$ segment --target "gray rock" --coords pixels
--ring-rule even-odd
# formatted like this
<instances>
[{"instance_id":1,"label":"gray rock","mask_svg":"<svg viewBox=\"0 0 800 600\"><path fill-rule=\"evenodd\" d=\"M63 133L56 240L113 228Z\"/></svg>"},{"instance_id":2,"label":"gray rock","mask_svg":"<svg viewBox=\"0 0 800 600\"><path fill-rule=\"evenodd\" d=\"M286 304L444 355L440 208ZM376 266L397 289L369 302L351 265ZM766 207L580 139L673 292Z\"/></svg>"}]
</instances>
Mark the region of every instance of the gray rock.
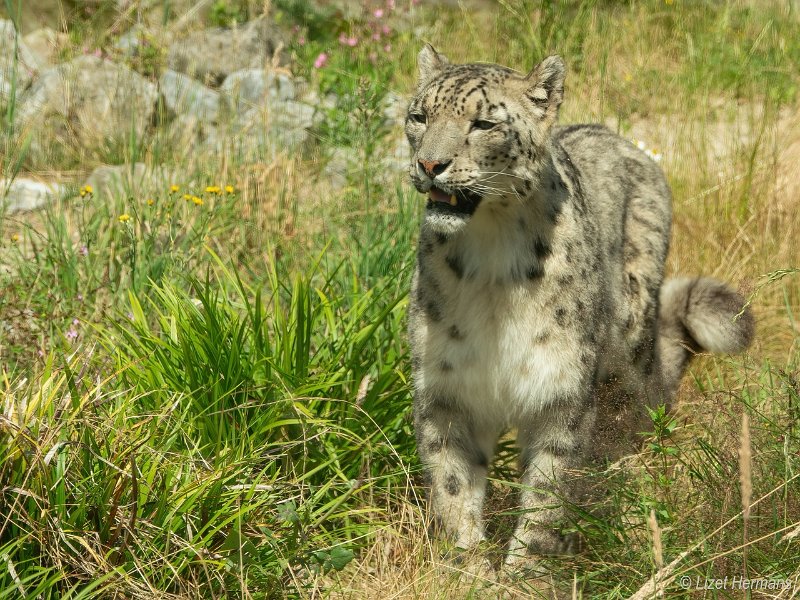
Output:
<instances>
[{"instance_id":1,"label":"gray rock","mask_svg":"<svg viewBox=\"0 0 800 600\"><path fill-rule=\"evenodd\" d=\"M218 153L223 149L236 157L238 161L243 163L260 161L273 158L277 155L292 151L302 144L308 137L308 132L302 129L284 130L277 128L259 128L254 127L241 130L239 134L231 134L229 130L212 134L207 139L205 145L206 152Z\"/></svg>"},{"instance_id":2,"label":"gray rock","mask_svg":"<svg viewBox=\"0 0 800 600\"><path fill-rule=\"evenodd\" d=\"M170 185L174 183L185 184L177 173L162 166L151 167L143 163L120 165L107 165L98 167L90 174L85 183L93 188L93 197L101 200L119 197L128 197L144 202L149 195L163 195L167 193Z\"/></svg>"},{"instance_id":3,"label":"gray rock","mask_svg":"<svg viewBox=\"0 0 800 600\"><path fill-rule=\"evenodd\" d=\"M219 127L212 123L204 121L191 114L179 114L169 125L168 130L168 134L173 147L180 148L206 148L210 145L217 149L216 141L219 137Z\"/></svg>"},{"instance_id":4,"label":"gray rock","mask_svg":"<svg viewBox=\"0 0 800 600\"><path fill-rule=\"evenodd\" d=\"M296 95L295 85L291 77L285 73L275 72L260 68L253 68L240 70L230 74L220 87L220 91L229 97L239 113L272 102L281 102L295 99Z\"/></svg>"},{"instance_id":5,"label":"gray rock","mask_svg":"<svg viewBox=\"0 0 800 600\"><path fill-rule=\"evenodd\" d=\"M169 47L167 60L169 68L190 75L211 85L220 85L228 75L238 70L252 68L262 68L269 64L282 45L282 36L275 26L264 16L235 28L214 28L193 32L183 39L175 42Z\"/></svg>"},{"instance_id":6,"label":"gray rock","mask_svg":"<svg viewBox=\"0 0 800 600\"><path fill-rule=\"evenodd\" d=\"M87 146L112 140L125 140L132 132L139 137L143 135L152 118L158 94L156 85L124 66L115 64L94 56L81 56L71 61L46 70L33 83L29 91L22 96L18 112L18 126L34 133L34 144L50 144L54 141L64 144Z\"/></svg>"},{"instance_id":7,"label":"gray rock","mask_svg":"<svg viewBox=\"0 0 800 600\"><path fill-rule=\"evenodd\" d=\"M217 122L220 117L221 105L220 93L205 86L184 74L171 70L166 70L159 79L159 89L168 110L177 115L189 115L201 121Z\"/></svg>"},{"instance_id":8,"label":"gray rock","mask_svg":"<svg viewBox=\"0 0 800 600\"><path fill-rule=\"evenodd\" d=\"M410 99L395 92L390 91L384 97L382 103L382 110L384 118L389 126L404 125L406 114Z\"/></svg>"},{"instance_id":9,"label":"gray rock","mask_svg":"<svg viewBox=\"0 0 800 600\"><path fill-rule=\"evenodd\" d=\"M331 92L320 98L318 91L310 86L304 80L300 79L295 82L299 90L298 99L310 105L315 107L319 110L332 110L336 108L339 100L339 98L336 94Z\"/></svg>"},{"instance_id":10,"label":"gray rock","mask_svg":"<svg viewBox=\"0 0 800 600\"><path fill-rule=\"evenodd\" d=\"M207 151L218 152L224 148L235 151L241 160L257 159L287 150L293 150L308 138L309 131L322 117L322 113L313 105L297 100L297 84L287 73L256 68L239 69L227 77L220 88L224 100L223 104L230 107L229 119L220 119L215 123L200 119L186 111L171 123L173 140L186 144L199 144Z\"/></svg>"},{"instance_id":11,"label":"gray rock","mask_svg":"<svg viewBox=\"0 0 800 600\"><path fill-rule=\"evenodd\" d=\"M354 176L357 165L359 161L359 155L356 149L349 147L336 147L331 150L327 157L327 161L323 170L324 176L334 189L340 190L347 186L348 180Z\"/></svg>"},{"instance_id":12,"label":"gray rock","mask_svg":"<svg viewBox=\"0 0 800 600\"><path fill-rule=\"evenodd\" d=\"M283 102L271 102L259 107L255 107L238 114L231 126L231 132L234 136L243 137L253 137L257 145L268 147L272 146L284 149L293 149L304 142L308 137L308 131L318 120L321 116L313 106L300 102L290 100Z\"/></svg>"},{"instance_id":13,"label":"gray rock","mask_svg":"<svg viewBox=\"0 0 800 600\"><path fill-rule=\"evenodd\" d=\"M35 210L64 195L65 187L56 183L48 183L25 178L16 178L12 180L0 179L0 203L7 214Z\"/></svg>"},{"instance_id":14,"label":"gray rock","mask_svg":"<svg viewBox=\"0 0 800 600\"><path fill-rule=\"evenodd\" d=\"M210 128L201 126L197 129L198 137L204 136L203 148L208 152L216 154L224 150L233 152L239 162L251 162L273 157L277 154L294 150L308 138L308 131L302 127L296 128L287 128L271 123L269 119L263 120L251 114L252 120L237 119L226 127L216 128Z\"/></svg>"},{"instance_id":15,"label":"gray rock","mask_svg":"<svg viewBox=\"0 0 800 600\"><path fill-rule=\"evenodd\" d=\"M284 129L309 129L322 117L313 106L300 102L290 100L283 103L277 103L272 105L268 115L274 125Z\"/></svg>"},{"instance_id":16,"label":"gray rock","mask_svg":"<svg viewBox=\"0 0 800 600\"><path fill-rule=\"evenodd\" d=\"M323 171L335 189L340 189L344 187L350 182L363 179L365 168L369 169L371 175L380 183L388 183L397 178L406 176L411 157L411 149L404 135L398 135L393 138L389 136L381 146L381 150L378 155L372 157L369 164L365 167L365 157L359 149L354 147L335 147L329 155L327 163Z\"/></svg>"},{"instance_id":17,"label":"gray rock","mask_svg":"<svg viewBox=\"0 0 800 600\"><path fill-rule=\"evenodd\" d=\"M7 101L11 96L13 89L18 97L28 86L41 67L38 60L18 34L12 21L0 19L0 101Z\"/></svg>"},{"instance_id":18,"label":"gray rock","mask_svg":"<svg viewBox=\"0 0 800 600\"><path fill-rule=\"evenodd\" d=\"M405 174L411 162L412 153L411 148L405 135L402 133L395 137L393 144L388 145L388 151L381 157L381 163L384 170L392 174L400 173Z\"/></svg>"},{"instance_id":19,"label":"gray rock","mask_svg":"<svg viewBox=\"0 0 800 600\"><path fill-rule=\"evenodd\" d=\"M37 61L40 67L44 68L55 64L57 57L58 51L67 44L69 40L69 36L65 33L59 32L47 27L36 30L24 36L23 41Z\"/></svg>"},{"instance_id":20,"label":"gray rock","mask_svg":"<svg viewBox=\"0 0 800 600\"><path fill-rule=\"evenodd\" d=\"M144 26L137 24L119 37L114 43L114 48L126 56L134 56L138 53L143 37L147 34Z\"/></svg>"}]
</instances>

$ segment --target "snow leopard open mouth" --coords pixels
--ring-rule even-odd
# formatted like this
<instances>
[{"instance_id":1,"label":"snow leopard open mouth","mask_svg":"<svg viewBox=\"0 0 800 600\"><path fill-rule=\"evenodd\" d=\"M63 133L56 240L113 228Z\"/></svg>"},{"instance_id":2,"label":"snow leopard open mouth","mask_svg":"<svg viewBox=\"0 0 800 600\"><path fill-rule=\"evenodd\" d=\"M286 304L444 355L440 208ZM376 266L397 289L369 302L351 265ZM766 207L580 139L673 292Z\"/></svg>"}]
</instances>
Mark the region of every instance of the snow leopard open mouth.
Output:
<instances>
[{"instance_id":1,"label":"snow leopard open mouth","mask_svg":"<svg viewBox=\"0 0 800 600\"><path fill-rule=\"evenodd\" d=\"M478 205L482 199L480 195L465 189L458 189L452 194L438 188L432 187L429 192L429 197L426 208L437 212L464 215L470 215L475 212Z\"/></svg>"}]
</instances>

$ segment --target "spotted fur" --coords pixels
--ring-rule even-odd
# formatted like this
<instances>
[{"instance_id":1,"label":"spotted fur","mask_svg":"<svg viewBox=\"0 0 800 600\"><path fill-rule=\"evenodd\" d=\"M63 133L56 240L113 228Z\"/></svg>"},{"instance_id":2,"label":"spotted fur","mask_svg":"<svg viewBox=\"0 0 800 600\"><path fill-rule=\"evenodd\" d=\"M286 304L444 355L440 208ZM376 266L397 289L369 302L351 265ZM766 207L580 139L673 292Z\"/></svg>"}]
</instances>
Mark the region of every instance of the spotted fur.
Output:
<instances>
[{"instance_id":1,"label":"spotted fur","mask_svg":"<svg viewBox=\"0 0 800 600\"><path fill-rule=\"evenodd\" d=\"M430 479L430 500L437 519L460 547L472 547L484 538L482 511L488 467L500 432L515 427L521 452L523 514L510 544L508 563L513 564L527 555L569 552L575 541L559 532L566 515L562 499L576 496L576 484L571 475L591 457L606 457L640 429L644 406L670 402L692 350L740 351L750 343L753 327L749 311L734 322L743 300L723 284L709 279L680 280L661 286L672 221L670 191L659 167L630 143L598 125L554 126L563 96L564 64L559 57L549 56L526 76L494 64L453 64L427 45L419 55L420 74L417 92L409 107L405 131L413 149L410 177L418 191L431 194L420 233L418 263L412 285L409 322L415 393L415 424L419 452Z\"/></svg>"}]
</instances>

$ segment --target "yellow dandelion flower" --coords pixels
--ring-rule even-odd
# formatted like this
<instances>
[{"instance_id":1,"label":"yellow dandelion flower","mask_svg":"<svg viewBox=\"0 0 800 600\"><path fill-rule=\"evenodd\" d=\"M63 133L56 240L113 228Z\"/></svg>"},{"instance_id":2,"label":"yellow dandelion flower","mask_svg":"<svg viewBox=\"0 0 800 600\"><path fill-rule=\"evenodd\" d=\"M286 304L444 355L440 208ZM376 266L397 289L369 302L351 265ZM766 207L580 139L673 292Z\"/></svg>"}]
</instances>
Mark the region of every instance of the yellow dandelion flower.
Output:
<instances>
[{"instance_id":1,"label":"yellow dandelion flower","mask_svg":"<svg viewBox=\"0 0 800 600\"><path fill-rule=\"evenodd\" d=\"M15 233L11 235L10 239L12 243L17 243L19 240L19 235Z\"/></svg>"},{"instance_id":2,"label":"yellow dandelion flower","mask_svg":"<svg viewBox=\"0 0 800 600\"><path fill-rule=\"evenodd\" d=\"M91 185L86 185L82 187L81 187L79 191L81 197L84 197L88 195L92 195L93 193L93 189Z\"/></svg>"},{"instance_id":3,"label":"yellow dandelion flower","mask_svg":"<svg viewBox=\"0 0 800 600\"><path fill-rule=\"evenodd\" d=\"M176 193L180 190L180 186L176 184L172 184L169 188L170 193Z\"/></svg>"},{"instance_id":4,"label":"yellow dandelion flower","mask_svg":"<svg viewBox=\"0 0 800 600\"><path fill-rule=\"evenodd\" d=\"M200 198L196 196L193 196L191 199L194 204L200 206L204 204L204 201Z\"/></svg>"},{"instance_id":5,"label":"yellow dandelion flower","mask_svg":"<svg viewBox=\"0 0 800 600\"><path fill-rule=\"evenodd\" d=\"M120 215L119 214L118 220L120 223L124 223L130 220L131 218L129 214L125 213L124 213Z\"/></svg>"},{"instance_id":6,"label":"yellow dandelion flower","mask_svg":"<svg viewBox=\"0 0 800 600\"><path fill-rule=\"evenodd\" d=\"M222 189L218 186L208 186L204 189L206 193L221 194L222 193Z\"/></svg>"},{"instance_id":7,"label":"yellow dandelion flower","mask_svg":"<svg viewBox=\"0 0 800 600\"><path fill-rule=\"evenodd\" d=\"M188 201L192 200L193 196L190 194L183 194L182 198Z\"/></svg>"},{"instance_id":8,"label":"yellow dandelion flower","mask_svg":"<svg viewBox=\"0 0 800 600\"><path fill-rule=\"evenodd\" d=\"M151 198L146 201L148 206L153 206L155 203L155 201Z\"/></svg>"},{"instance_id":9,"label":"yellow dandelion flower","mask_svg":"<svg viewBox=\"0 0 800 600\"><path fill-rule=\"evenodd\" d=\"M224 191L229 194L233 194L235 191L235 190L234 186L230 185L226 185L224 188Z\"/></svg>"}]
</instances>

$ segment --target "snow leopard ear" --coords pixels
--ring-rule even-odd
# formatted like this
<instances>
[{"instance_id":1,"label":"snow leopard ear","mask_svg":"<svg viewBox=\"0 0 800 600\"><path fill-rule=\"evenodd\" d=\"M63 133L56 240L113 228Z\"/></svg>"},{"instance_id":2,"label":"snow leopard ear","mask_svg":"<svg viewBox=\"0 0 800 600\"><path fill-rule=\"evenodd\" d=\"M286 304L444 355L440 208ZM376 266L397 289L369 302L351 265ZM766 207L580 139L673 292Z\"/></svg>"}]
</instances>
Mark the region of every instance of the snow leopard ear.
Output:
<instances>
[{"instance_id":1,"label":"snow leopard ear","mask_svg":"<svg viewBox=\"0 0 800 600\"><path fill-rule=\"evenodd\" d=\"M526 88L524 92L525 97L543 112L543 119L555 120L560 105L563 99L564 91L565 65L560 56L554 55L547 57L532 70L525 78Z\"/></svg>"},{"instance_id":2,"label":"snow leopard ear","mask_svg":"<svg viewBox=\"0 0 800 600\"><path fill-rule=\"evenodd\" d=\"M439 74L449 62L446 56L437 52L431 44L426 44L421 50L418 55L418 65L419 73L418 88L421 88Z\"/></svg>"}]
</instances>

